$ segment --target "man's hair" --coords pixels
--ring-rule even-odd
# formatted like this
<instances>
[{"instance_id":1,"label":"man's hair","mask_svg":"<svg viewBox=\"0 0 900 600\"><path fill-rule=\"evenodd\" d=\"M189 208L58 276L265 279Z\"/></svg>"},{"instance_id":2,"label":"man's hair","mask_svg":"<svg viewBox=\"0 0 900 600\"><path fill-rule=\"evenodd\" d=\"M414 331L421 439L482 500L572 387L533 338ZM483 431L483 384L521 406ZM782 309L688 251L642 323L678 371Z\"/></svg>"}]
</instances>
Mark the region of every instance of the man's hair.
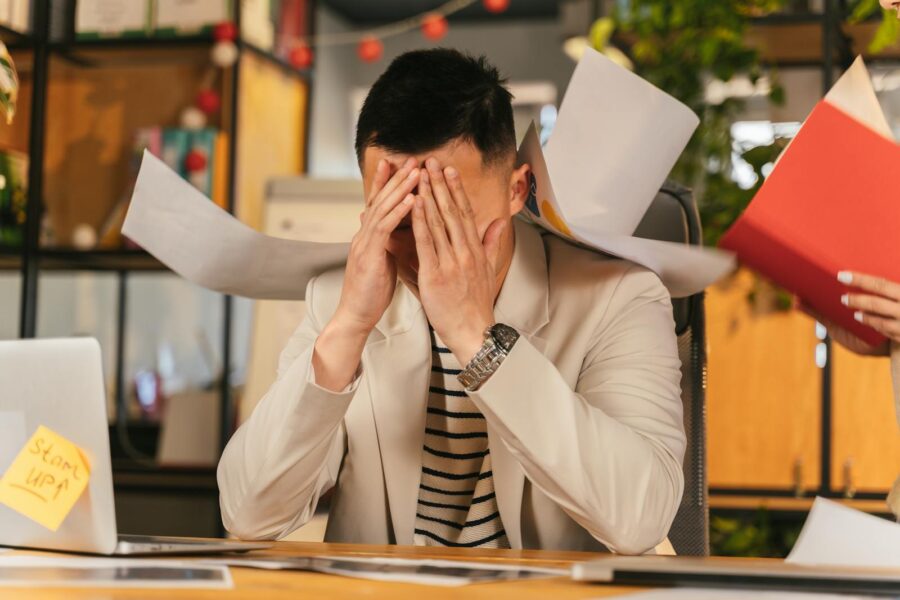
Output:
<instances>
[{"instance_id":1,"label":"man's hair","mask_svg":"<svg viewBox=\"0 0 900 600\"><path fill-rule=\"evenodd\" d=\"M440 48L408 52L396 58L374 84L366 97L358 121L355 146L358 160L362 163L364 151L368 146L377 146L390 152L415 155L436 149L453 140L470 142L480 151L484 165L497 164L515 153L515 133L510 92L504 86L505 81L484 56L476 58L451 49Z\"/></svg>"}]
</instances>

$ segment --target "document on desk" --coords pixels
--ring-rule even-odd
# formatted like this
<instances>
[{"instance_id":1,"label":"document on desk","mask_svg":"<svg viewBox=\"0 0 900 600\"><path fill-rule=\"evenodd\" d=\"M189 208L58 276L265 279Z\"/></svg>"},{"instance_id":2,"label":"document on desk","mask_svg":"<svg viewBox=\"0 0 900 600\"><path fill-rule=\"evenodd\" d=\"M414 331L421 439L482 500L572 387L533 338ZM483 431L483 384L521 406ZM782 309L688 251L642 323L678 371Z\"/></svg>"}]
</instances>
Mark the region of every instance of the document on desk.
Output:
<instances>
[{"instance_id":1,"label":"document on desk","mask_svg":"<svg viewBox=\"0 0 900 600\"><path fill-rule=\"evenodd\" d=\"M244 557L226 557L202 562L207 564L270 570L292 570L307 571L372 580L440 586L461 586L469 584L526 579L560 577L568 575L568 570L445 560L423 560L375 557L364 557L356 558L322 556L318 557L266 558Z\"/></svg>"},{"instance_id":2,"label":"document on desk","mask_svg":"<svg viewBox=\"0 0 900 600\"><path fill-rule=\"evenodd\" d=\"M185 561L105 558L28 556L13 555L0 557L0 589L7 587L67 587L115 588L222 589L231 589L234 583L226 566L208 565Z\"/></svg>"},{"instance_id":3,"label":"document on desk","mask_svg":"<svg viewBox=\"0 0 900 600\"><path fill-rule=\"evenodd\" d=\"M627 595L628 600L863 600L876 597L870 596L778 591L742 590L691 588L666 588Z\"/></svg>"},{"instance_id":4,"label":"document on desk","mask_svg":"<svg viewBox=\"0 0 900 600\"><path fill-rule=\"evenodd\" d=\"M259 299L300 300L304 298L306 285L313 276L344 264L349 250L349 239L332 243L289 240L261 234L241 222L216 205L149 151L145 152L122 233L142 247L182 277L201 286L218 292Z\"/></svg>"},{"instance_id":5,"label":"document on desk","mask_svg":"<svg viewBox=\"0 0 900 600\"><path fill-rule=\"evenodd\" d=\"M900 167L900 147L891 134L862 58L857 60L823 100L819 102L783 154L747 209L722 239L721 246L736 253L740 261L801 298L805 304L874 347L886 340L881 334L855 320L853 310L841 304L842 295L855 291L837 280L838 271L851 270L900 281L900 261L896 261L896 245L900 230L900 179L896 175Z\"/></svg>"},{"instance_id":6,"label":"document on desk","mask_svg":"<svg viewBox=\"0 0 900 600\"><path fill-rule=\"evenodd\" d=\"M799 537L786 561L797 565L900 569L900 524L871 515L820 497L815 501Z\"/></svg>"}]
</instances>

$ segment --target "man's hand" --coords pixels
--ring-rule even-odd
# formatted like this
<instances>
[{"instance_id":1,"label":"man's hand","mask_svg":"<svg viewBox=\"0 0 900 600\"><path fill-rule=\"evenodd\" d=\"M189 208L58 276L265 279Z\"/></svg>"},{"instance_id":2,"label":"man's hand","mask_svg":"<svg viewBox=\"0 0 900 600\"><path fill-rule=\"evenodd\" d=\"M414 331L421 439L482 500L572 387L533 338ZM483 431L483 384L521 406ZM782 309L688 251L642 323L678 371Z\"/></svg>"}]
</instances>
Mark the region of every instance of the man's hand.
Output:
<instances>
[{"instance_id":1,"label":"man's hand","mask_svg":"<svg viewBox=\"0 0 900 600\"><path fill-rule=\"evenodd\" d=\"M414 206L414 197L411 193L418 183L419 173L416 161L411 158L391 177L388 162L383 160L378 163L370 195L367 199L366 208L361 216L361 228L353 238L348 257L340 301L333 317L325 326L317 339L313 356L313 365L317 385L336 392L348 387L357 371L366 339L392 300L396 285L397 268L394 260L386 250L389 237Z\"/></svg>"},{"instance_id":2,"label":"man's hand","mask_svg":"<svg viewBox=\"0 0 900 600\"><path fill-rule=\"evenodd\" d=\"M894 342L900 343L900 284L880 277L848 271L842 271L838 276L839 280L846 285L850 285L866 293L853 293L844 295L841 300L844 305L855 310L855 315L856 320L872 328Z\"/></svg>"},{"instance_id":3,"label":"man's hand","mask_svg":"<svg viewBox=\"0 0 900 600\"><path fill-rule=\"evenodd\" d=\"M388 163L382 159L377 166L371 192L361 217L361 228L353 238L348 256L342 293L334 318L368 335L377 323L392 300L396 284L396 264L386 249L391 234L413 207L414 199L412 193L419 181L419 172L416 161L411 158L391 177Z\"/></svg>"},{"instance_id":4,"label":"man's hand","mask_svg":"<svg viewBox=\"0 0 900 600\"><path fill-rule=\"evenodd\" d=\"M429 158L421 174L412 220L419 264L418 283L420 298L432 327L462 365L466 365L482 346L484 330L494 323L493 309L497 291L496 267L501 237L507 223L499 218L489 226L482 241L478 234L472 209L464 190L457 170L452 167L443 169L434 158Z\"/></svg>"}]
</instances>

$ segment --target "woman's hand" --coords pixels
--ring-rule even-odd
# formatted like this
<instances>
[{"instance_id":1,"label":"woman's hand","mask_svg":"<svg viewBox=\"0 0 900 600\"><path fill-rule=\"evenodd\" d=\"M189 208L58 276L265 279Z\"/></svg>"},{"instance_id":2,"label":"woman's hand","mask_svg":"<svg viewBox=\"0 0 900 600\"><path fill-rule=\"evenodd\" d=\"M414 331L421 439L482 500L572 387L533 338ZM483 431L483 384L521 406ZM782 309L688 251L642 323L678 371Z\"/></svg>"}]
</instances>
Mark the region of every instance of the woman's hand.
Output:
<instances>
[{"instance_id":1,"label":"woman's hand","mask_svg":"<svg viewBox=\"0 0 900 600\"><path fill-rule=\"evenodd\" d=\"M891 342L900 343L900 284L879 277L848 271L841 271L838 275L839 282L858 289L861 293L849 293L842 296L841 301L844 305L854 310L854 316L856 320L871 327L889 339L879 346L871 346L850 332L798 301L797 308L814 318L825 326L833 340L856 354L867 356L889 356Z\"/></svg>"},{"instance_id":2,"label":"woman's hand","mask_svg":"<svg viewBox=\"0 0 900 600\"><path fill-rule=\"evenodd\" d=\"M842 296L841 301L845 306L855 310L854 317L858 322L865 324L896 343L900 343L900 283L894 282L881 277L849 271L841 271L838 275L838 280L846 285L854 287L864 293L849 293Z\"/></svg>"}]
</instances>

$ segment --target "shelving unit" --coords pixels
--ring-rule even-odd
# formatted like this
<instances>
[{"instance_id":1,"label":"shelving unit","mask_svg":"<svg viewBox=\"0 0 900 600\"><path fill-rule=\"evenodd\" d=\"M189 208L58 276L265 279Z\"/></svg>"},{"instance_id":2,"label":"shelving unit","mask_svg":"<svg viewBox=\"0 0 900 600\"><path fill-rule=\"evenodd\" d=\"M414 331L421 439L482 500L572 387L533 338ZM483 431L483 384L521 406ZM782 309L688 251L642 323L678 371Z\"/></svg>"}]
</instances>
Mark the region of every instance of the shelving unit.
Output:
<instances>
[{"instance_id":1,"label":"shelving unit","mask_svg":"<svg viewBox=\"0 0 900 600\"><path fill-rule=\"evenodd\" d=\"M124 433L125 444L131 447L130 434L154 436L154 426L129 423L125 375L125 329L128 313L128 280L131 273L168 273L166 267L143 250L98 250L81 251L69 248L43 248L40 244L40 226L45 206L47 141L48 105L48 87L51 82L51 62L60 59L74 68L95 69L152 65L209 65L209 51L215 41L208 35L168 38L80 40L50 41L50 0L34 0L31 33L21 33L0 25L0 38L7 44L17 61L26 64L31 91L29 106L28 154L29 159L27 204L24 242L21 248L0 248L0 271L18 271L21 275L21 293L19 313L19 338L32 338L37 332L39 277L42 272L83 271L113 273L116 277L116 322L115 375L116 424L110 433L119 443ZM241 57L223 73L223 104L221 126L228 134L228 176L227 209L234 214L237 186L241 68L243 55L250 54L278 68L283 75L305 82L308 95L312 72L297 69L273 54L239 39L237 43ZM145 462L114 459L115 485L144 491L216 494L214 469L173 469L148 466ZM235 409L229 379L232 351L232 325L233 301L230 296L222 296L221 347L222 373L217 384L221 405L219 429L222 448L233 430ZM232 19L240 31L240 2L233 2ZM315 10L315 2L309 2L310 18Z\"/></svg>"}]
</instances>

